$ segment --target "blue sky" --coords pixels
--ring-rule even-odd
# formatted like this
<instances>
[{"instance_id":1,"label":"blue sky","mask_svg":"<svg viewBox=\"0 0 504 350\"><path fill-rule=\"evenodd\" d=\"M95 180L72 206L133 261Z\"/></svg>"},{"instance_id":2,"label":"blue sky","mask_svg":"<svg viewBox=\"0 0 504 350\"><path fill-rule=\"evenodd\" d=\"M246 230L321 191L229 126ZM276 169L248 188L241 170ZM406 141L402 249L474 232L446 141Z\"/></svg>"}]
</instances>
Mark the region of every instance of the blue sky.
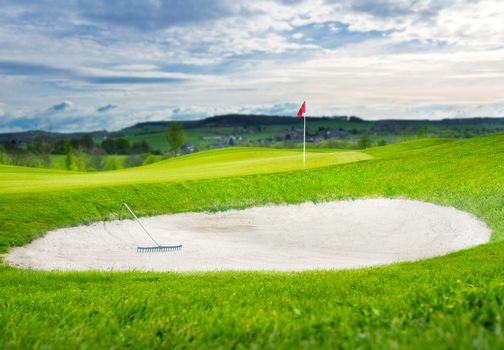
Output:
<instances>
[{"instance_id":1,"label":"blue sky","mask_svg":"<svg viewBox=\"0 0 504 350\"><path fill-rule=\"evenodd\" d=\"M196 119L223 113L266 113L280 115L294 115L298 104L306 99L308 115L357 115L368 119L389 118L429 118L434 119L479 116L504 116L504 7L501 0L269 0L244 1L238 0L107 0L0 0L0 132L42 129L55 131L114 130L142 121Z\"/></svg>"}]
</instances>

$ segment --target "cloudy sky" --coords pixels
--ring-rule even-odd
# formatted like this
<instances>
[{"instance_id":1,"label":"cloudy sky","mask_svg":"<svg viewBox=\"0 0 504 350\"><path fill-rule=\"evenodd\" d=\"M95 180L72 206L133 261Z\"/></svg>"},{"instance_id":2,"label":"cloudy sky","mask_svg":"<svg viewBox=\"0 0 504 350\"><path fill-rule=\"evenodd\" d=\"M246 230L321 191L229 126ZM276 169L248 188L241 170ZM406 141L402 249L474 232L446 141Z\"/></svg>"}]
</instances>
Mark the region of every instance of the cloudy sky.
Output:
<instances>
[{"instance_id":1,"label":"cloudy sky","mask_svg":"<svg viewBox=\"0 0 504 350\"><path fill-rule=\"evenodd\" d=\"M67 131L104 129L114 130L140 121L178 119L196 119L223 113L264 113L280 115L294 114L299 104L306 99L308 115L357 115L368 119L389 118L429 118L434 119L477 116L504 116L504 6L501 0L280 0L275 1L205 0L0 0L0 132L36 129Z\"/></svg>"}]
</instances>

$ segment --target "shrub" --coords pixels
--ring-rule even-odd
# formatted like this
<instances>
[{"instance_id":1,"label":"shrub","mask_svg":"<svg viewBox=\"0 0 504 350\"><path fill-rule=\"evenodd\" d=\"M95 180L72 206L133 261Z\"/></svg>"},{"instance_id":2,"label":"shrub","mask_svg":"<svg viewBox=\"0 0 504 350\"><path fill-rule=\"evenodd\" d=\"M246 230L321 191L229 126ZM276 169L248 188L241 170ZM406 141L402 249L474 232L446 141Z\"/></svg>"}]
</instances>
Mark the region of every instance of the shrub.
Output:
<instances>
[{"instance_id":1,"label":"shrub","mask_svg":"<svg viewBox=\"0 0 504 350\"><path fill-rule=\"evenodd\" d=\"M143 163L143 165L147 165L152 164L161 160L159 157L157 157L151 154L149 154L146 158Z\"/></svg>"},{"instance_id":2,"label":"shrub","mask_svg":"<svg viewBox=\"0 0 504 350\"><path fill-rule=\"evenodd\" d=\"M132 155L128 156L124 162L124 167L127 168L140 166L144 164L144 160L146 159L146 155L144 154L134 154L136 155Z\"/></svg>"},{"instance_id":3,"label":"shrub","mask_svg":"<svg viewBox=\"0 0 504 350\"><path fill-rule=\"evenodd\" d=\"M365 149L371 147L371 141L368 134L362 134L358 142L358 147L361 149Z\"/></svg>"},{"instance_id":4,"label":"shrub","mask_svg":"<svg viewBox=\"0 0 504 350\"><path fill-rule=\"evenodd\" d=\"M104 157L102 161L102 166L104 170L117 170L123 168L123 166L118 157L114 155L112 156Z\"/></svg>"}]
</instances>

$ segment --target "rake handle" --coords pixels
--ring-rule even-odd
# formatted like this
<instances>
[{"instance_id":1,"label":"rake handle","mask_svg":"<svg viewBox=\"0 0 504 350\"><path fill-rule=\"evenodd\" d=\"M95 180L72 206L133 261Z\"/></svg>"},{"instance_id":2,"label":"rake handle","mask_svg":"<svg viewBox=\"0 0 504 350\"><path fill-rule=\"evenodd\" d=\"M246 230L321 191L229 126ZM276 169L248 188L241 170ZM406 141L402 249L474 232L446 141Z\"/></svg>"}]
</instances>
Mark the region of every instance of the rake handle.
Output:
<instances>
[{"instance_id":1,"label":"rake handle","mask_svg":"<svg viewBox=\"0 0 504 350\"><path fill-rule=\"evenodd\" d=\"M127 207L125 208L130 212L137 222L142 228L145 232L157 246L160 246L160 244L152 237L148 231L143 225L136 215L135 214L129 207L126 203L123 203L123 207ZM122 218L122 215L121 216Z\"/></svg>"}]
</instances>

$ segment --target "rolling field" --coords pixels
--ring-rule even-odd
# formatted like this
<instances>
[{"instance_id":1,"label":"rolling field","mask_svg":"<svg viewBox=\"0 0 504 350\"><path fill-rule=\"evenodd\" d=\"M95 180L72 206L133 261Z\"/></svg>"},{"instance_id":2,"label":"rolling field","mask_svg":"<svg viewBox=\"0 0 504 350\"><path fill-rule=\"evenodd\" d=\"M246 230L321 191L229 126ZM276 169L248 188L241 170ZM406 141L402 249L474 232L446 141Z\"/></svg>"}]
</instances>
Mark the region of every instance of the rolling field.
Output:
<instances>
[{"instance_id":1,"label":"rolling field","mask_svg":"<svg viewBox=\"0 0 504 350\"><path fill-rule=\"evenodd\" d=\"M214 211L268 204L370 197L405 197L454 207L471 213L485 221L492 230L492 243L434 259L349 271L316 271L297 273L255 272L169 273L97 273L50 273L19 270L0 264L0 348L169 348L373 348L463 348L496 349L504 346L504 133L463 140L423 140L371 149L361 152L309 152L308 169L301 171L300 152L262 149L231 149L203 152L138 168L101 173L85 174L5 166L0 168L0 252L6 252L10 247L25 244L50 229L117 218L121 203L128 202L141 215L209 210Z\"/></svg>"}]
</instances>

